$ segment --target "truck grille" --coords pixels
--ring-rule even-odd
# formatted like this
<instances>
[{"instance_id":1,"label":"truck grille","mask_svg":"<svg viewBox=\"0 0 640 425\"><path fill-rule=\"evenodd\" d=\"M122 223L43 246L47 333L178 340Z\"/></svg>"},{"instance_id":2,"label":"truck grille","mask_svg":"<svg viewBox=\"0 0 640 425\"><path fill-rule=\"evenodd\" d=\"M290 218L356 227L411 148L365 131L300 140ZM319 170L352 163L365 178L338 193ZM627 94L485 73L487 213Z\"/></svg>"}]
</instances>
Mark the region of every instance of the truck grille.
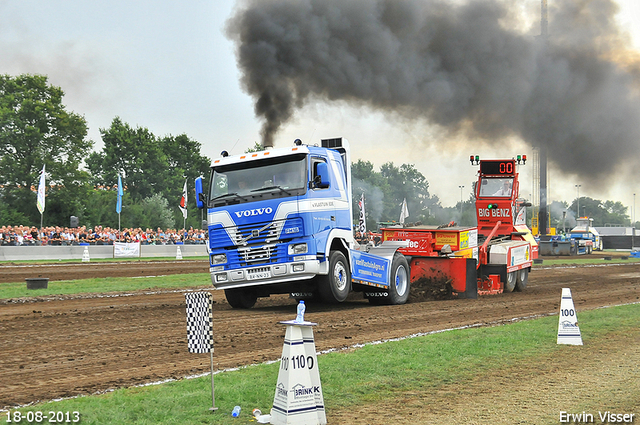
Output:
<instances>
[{"instance_id":1,"label":"truck grille","mask_svg":"<svg viewBox=\"0 0 640 425\"><path fill-rule=\"evenodd\" d=\"M287 257L287 244L269 244L267 245L256 245L245 247L238 247L237 250L230 250L226 251L228 260L230 264L230 269L241 267L254 266L264 264L275 263L285 261Z\"/></svg>"},{"instance_id":2,"label":"truck grille","mask_svg":"<svg viewBox=\"0 0 640 425\"><path fill-rule=\"evenodd\" d=\"M271 244L276 242L278 238L283 239L295 236L291 234L286 234L282 231L286 224L288 229L296 228L301 230L303 225L301 218L297 217L287 220L280 220L269 223L265 222L249 225L233 226L225 229L220 226L210 228L210 240L211 246L218 248L236 246L240 247L247 246Z\"/></svg>"},{"instance_id":3,"label":"truck grille","mask_svg":"<svg viewBox=\"0 0 640 425\"><path fill-rule=\"evenodd\" d=\"M234 243L240 246L249 244L253 244L261 242L271 242L276 238L282 226L282 221L259 225L241 226L237 226Z\"/></svg>"},{"instance_id":4,"label":"truck grille","mask_svg":"<svg viewBox=\"0 0 640 425\"><path fill-rule=\"evenodd\" d=\"M265 245L263 246L258 246L242 248L238 248L238 255L240 260L247 263L262 262L268 262L275 253L276 245Z\"/></svg>"}]
</instances>

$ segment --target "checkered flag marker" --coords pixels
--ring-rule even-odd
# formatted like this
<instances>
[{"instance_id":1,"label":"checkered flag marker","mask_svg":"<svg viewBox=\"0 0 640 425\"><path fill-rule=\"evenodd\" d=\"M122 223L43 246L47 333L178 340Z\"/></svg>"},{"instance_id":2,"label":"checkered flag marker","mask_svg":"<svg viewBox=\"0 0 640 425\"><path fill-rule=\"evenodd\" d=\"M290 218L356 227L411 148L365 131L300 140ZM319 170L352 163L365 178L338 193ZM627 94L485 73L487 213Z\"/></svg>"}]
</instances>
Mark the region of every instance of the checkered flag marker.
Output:
<instances>
[{"instance_id":1,"label":"checkered flag marker","mask_svg":"<svg viewBox=\"0 0 640 425\"><path fill-rule=\"evenodd\" d=\"M213 339L212 294L208 292L202 292L198 293L185 293L186 306L188 349L190 353L210 353L211 370L212 407L208 409L214 413L218 408L215 405L214 374L213 359Z\"/></svg>"},{"instance_id":2,"label":"checkered flag marker","mask_svg":"<svg viewBox=\"0 0 640 425\"><path fill-rule=\"evenodd\" d=\"M186 303L187 332L188 342L188 350L192 353L206 353L213 352L213 337L212 296L210 292L202 292L198 293L185 293Z\"/></svg>"}]
</instances>

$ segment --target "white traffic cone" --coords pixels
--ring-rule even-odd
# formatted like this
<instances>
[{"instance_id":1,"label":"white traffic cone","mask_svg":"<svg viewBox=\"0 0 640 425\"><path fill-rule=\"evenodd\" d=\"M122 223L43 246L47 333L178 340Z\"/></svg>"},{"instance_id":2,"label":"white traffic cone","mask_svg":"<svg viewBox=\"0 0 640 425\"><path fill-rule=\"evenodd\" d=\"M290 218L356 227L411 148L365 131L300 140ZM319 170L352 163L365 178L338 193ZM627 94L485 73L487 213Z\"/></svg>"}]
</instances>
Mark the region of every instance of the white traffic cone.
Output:
<instances>
[{"instance_id":1,"label":"white traffic cone","mask_svg":"<svg viewBox=\"0 0 640 425\"><path fill-rule=\"evenodd\" d=\"M90 262L90 256L89 251L87 246L85 246L84 249L82 257L82 262Z\"/></svg>"},{"instance_id":2,"label":"white traffic cone","mask_svg":"<svg viewBox=\"0 0 640 425\"><path fill-rule=\"evenodd\" d=\"M312 326L318 325L310 322L297 323L293 321L281 322L287 326L285 336L281 361L271 414L270 423L276 425L303 424L323 425L327 423Z\"/></svg>"},{"instance_id":3,"label":"white traffic cone","mask_svg":"<svg viewBox=\"0 0 640 425\"><path fill-rule=\"evenodd\" d=\"M181 260L183 259L180 247L181 246L177 246L176 260Z\"/></svg>"},{"instance_id":4,"label":"white traffic cone","mask_svg":"<svg viewBox=\"0 0 640 425\"><path fill-rule=\"evenodd\" d=\"M562 291L557 340L557 344L583 345L580 331L577 319L577 314L575 310L570 288L563 288Z\"/></svg>"}]
</instances>

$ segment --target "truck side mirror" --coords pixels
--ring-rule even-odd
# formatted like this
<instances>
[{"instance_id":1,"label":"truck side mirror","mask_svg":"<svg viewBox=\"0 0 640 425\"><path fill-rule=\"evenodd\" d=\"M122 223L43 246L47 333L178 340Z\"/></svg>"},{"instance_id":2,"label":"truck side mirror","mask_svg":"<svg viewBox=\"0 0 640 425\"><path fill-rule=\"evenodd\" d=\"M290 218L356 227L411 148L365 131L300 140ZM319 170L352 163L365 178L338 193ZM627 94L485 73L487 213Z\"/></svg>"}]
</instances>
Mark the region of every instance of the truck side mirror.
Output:
<instances>
[{"instance_id":1,"label":"truck side mirror","mask_svg":"<svg viewBox=\"0 0 640 425\"><path fill-rule=\"evenodd\" d=\"M330 184L329 181L329 176L328 167L325 162L319 162L316 167L316 175L313 182L315 187L320 188L328 188Z\"/></svg>"},{"instance_id":2,"label":"truck side mirror","mask_svg":"<svg viewBox=\"0 0 640 425\"><path fill-rule=\"evenodd\" d=\"M207 201L206 198L205 194L203 192L202 181L202 177L199 177L195 179L195 187L197 206L199 209L203 209Z\"/></svg>"}]
</instances>

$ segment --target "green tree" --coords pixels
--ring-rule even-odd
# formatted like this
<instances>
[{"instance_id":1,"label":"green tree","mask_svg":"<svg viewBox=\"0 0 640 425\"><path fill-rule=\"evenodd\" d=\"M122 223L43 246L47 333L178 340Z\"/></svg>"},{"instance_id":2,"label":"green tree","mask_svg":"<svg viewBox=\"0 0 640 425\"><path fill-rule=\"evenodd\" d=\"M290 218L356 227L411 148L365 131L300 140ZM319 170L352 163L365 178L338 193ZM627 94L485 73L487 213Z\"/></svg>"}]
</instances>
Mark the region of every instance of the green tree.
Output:
<instances>
[{"instance_id":1,"label":"green tree","mask_svg":"<svg viewBox=\"0 0 640 425\"><path fill-rule=\"evenodd\" d=\"M432 207L440 205L437 197L431 197L429 193L429 184L425 177L417 170L413 164L403 164L398 168L391 162L381 165L381 174L386 180L388 184L389 190L385 197L385 216L390 217L397 221L400 215L401 207L403 200L406 199L411 221L426 221L428 214L428 210Z\"/></svg>"},{"instance_id":2,"label":"green tree","mask_svg":"<svg viewBox=\"0 0 640 425\"><path fill-rule=\"evenodd\" d=\"M46 195L45 224L66 224L70 216L80 214L84 207L84 202L89 192L89 174L79 168L84 157L86 158L93 145L92 141L86 139L87 127L85 119L80 115L67 111L62 103L64 93L61 88L48 84L46 76L25 74L15 77L0 74L0 179L1 195L4 206L2 215L8 219L25 219L30 222L21 224L40 225L40 215L36 207L36 191L42 166L46 164L47 186Z\"/></svg>"},{"instance_id":3,"label":"green tree","mask_svg":"<svg viewBox=\"0 0 640 425\"><path fill-rule=\"evenodd\" d=\"M140 203L131 205L127 210L123 210L123 227L129 227L140 228L144 230L147 228L156 229L159 227L162 229L172 228L176 227L176 223L172 209L166 199L160 194L156 194L144 199ZM180 229L182 226L182 220L180 220Z\"/></svg>"},{"instance_id":4,"label":"green tree","mask_svg":"<svg viewBox=\"0 0 640 425\"><path fill-rule=\"evenodd\" d=\"M477 220L475 204L475 199L471 194L469 199L461 203L457 203L454 211L449 210L447 215L439 213L437 217L442 217L442 219L437 222L443 224L447 220L451 221L452 220L461 226L477 226Z\"/></svg>"},{"instance_id":5,"label":"green tree","mask_svg":"<svg viewBox=\"0 0 640 425\"><path fill-rule=\"evenodd\" d=\"M181 228L184 223L182 213L177 207L181 198L185 180L187 178L188 198L188 225L196 226L200 219L200 210L196 208L195 189L195 179L202 176L206 186L212 160L200 154L201 144L184 134L177 136L168 135L159 141L163 152L166 156L169 169L167 176L166 189L162 191L162 195L171 202L174 219Z\"/></svg>"},{"instance_id":6,"label":"green tree","mask_svg":"<svg viewBox=\"0 0 640 425\"><path fill-rule=\"evenodd\" d=\"M123 182L133 201L137 202L156 193L160 193L165 189L165 185L169 172L167 157L163 152L159 141L148 129L139 127L134 129L116 117L108 129L100 129L102 139L104 146L102 152L93 153L87 161L88 166L93 176L96 186L111 187L117 183L119 173L121 174Z\"/></svg>"},{"instance_id":7,"label":"green tree","mask_svg":"<svg viewBox=\"0 0 640 425\"><path fill-rule=\"evenodd\" d=\"M118 217L116 209L117 194L115 188L97 187L89 193L84 211L79 216L80 225L84 225L88 228L92 228L98 225L118 229ZM131 204L129 195L125 192L123 198L123 205L127 205ZM126 209L123 208L122 214L126 214Z\"/></svg>"},{"instance_id":8,"label":"green tree","mask_svg":"<svg viewBox=\"0 0 640 425\"><path fill-rule=\"evenodd\" d=\"M265 149L260 142L255 142L253 147L248 148L243 152L246 153L251 153L264 151Z\"/></svg>"},{"instance_id":9,"label":"green tree","mask_svg":"<svg viewBox=\"0 0 640 425\"><path fill-rule=\"evenodd\" d=\"M21 223L28 224L33 221L28 217L19 211L11 207L8 203L4 201L4 197L0 193L0 223L4 225L5 224L11 224L9 223L17 224Z\"/></svg>"},{"instance_id":10,"label":"green tree","mask_svg":"<svg viewBox=\"0 0 640 425\"><path fill-rule=\"evenodd\" d=\"M352 164L352 181L354 220L357 222L359 212L357 203L360 199L362 193L366 194L365 210L367 214L367 229L376 229L376 223L382 221L399 221L402 202L406 199L410 216L408 221L413 222L419 221L428 222L435 220L435 211L442 211L438 198L429 194L429 185L425 177L411 164L402 164L399 168L391 162L383 164L379 172L374 170L372 162L359 160Z\"/></svg>"},{"instance_id":11,"label":"green tree","mask_svg":"<svg viewBox=\"0 0 640 425\"><path fill-rule=\"evenodd\" d=\"M620 202L598 200L587 197L581 197L573 201L569 208L574 215L577 211L578 203L580 208L579 217L586 216L594 219L594 226L619 225L630 225L630 218L627 213L628 208Z\"/></svg>"},{"instance_id":12,"label":"green tree","mask_svg":"<svg viewBox=\"0 0 640 425\"><path fill-rule=\"evenodd\" d=\"M375 171L372 163L368 161L359 160L352 164L352 192L353 194L352 203L354 215L354 223L358 223L359 219L359 208L358 203L364 193L365 199L365 210L366 228L369 230L376 230L377 226L377 222L386 221L386 217L383 217L383 213L384 207L383 203L385 196L384 194L390 191L388 184L384 178L379 172Z\"/></svg>"},{"instance_id":13,"label":"green tree","mask_svg":"<svg viewBox=\"0 0 640 425\"><path fill-rule=\"evenodd\" d=\"M122 175L123 184L130 204L123 203L123 214L134 205L141 207L144 200L159 194L166 201L173 215L173 220L181 228L184 220L178 207L186 178L188 185L188 217L187 226L199 226L201 216L195 204L194 181L196 177L209 175L210 160L200 154L201 144L184 134L176 136L169 135L159 139L146 128L133 128L116 116L109 129L100 129L104 145L103 151L91 154L87 160L87 165L94 178L93 183L98 187L112 188L117 181L118 172ZM136 227L142 226L141 222Z\"/></svg>"}]
</instances>

